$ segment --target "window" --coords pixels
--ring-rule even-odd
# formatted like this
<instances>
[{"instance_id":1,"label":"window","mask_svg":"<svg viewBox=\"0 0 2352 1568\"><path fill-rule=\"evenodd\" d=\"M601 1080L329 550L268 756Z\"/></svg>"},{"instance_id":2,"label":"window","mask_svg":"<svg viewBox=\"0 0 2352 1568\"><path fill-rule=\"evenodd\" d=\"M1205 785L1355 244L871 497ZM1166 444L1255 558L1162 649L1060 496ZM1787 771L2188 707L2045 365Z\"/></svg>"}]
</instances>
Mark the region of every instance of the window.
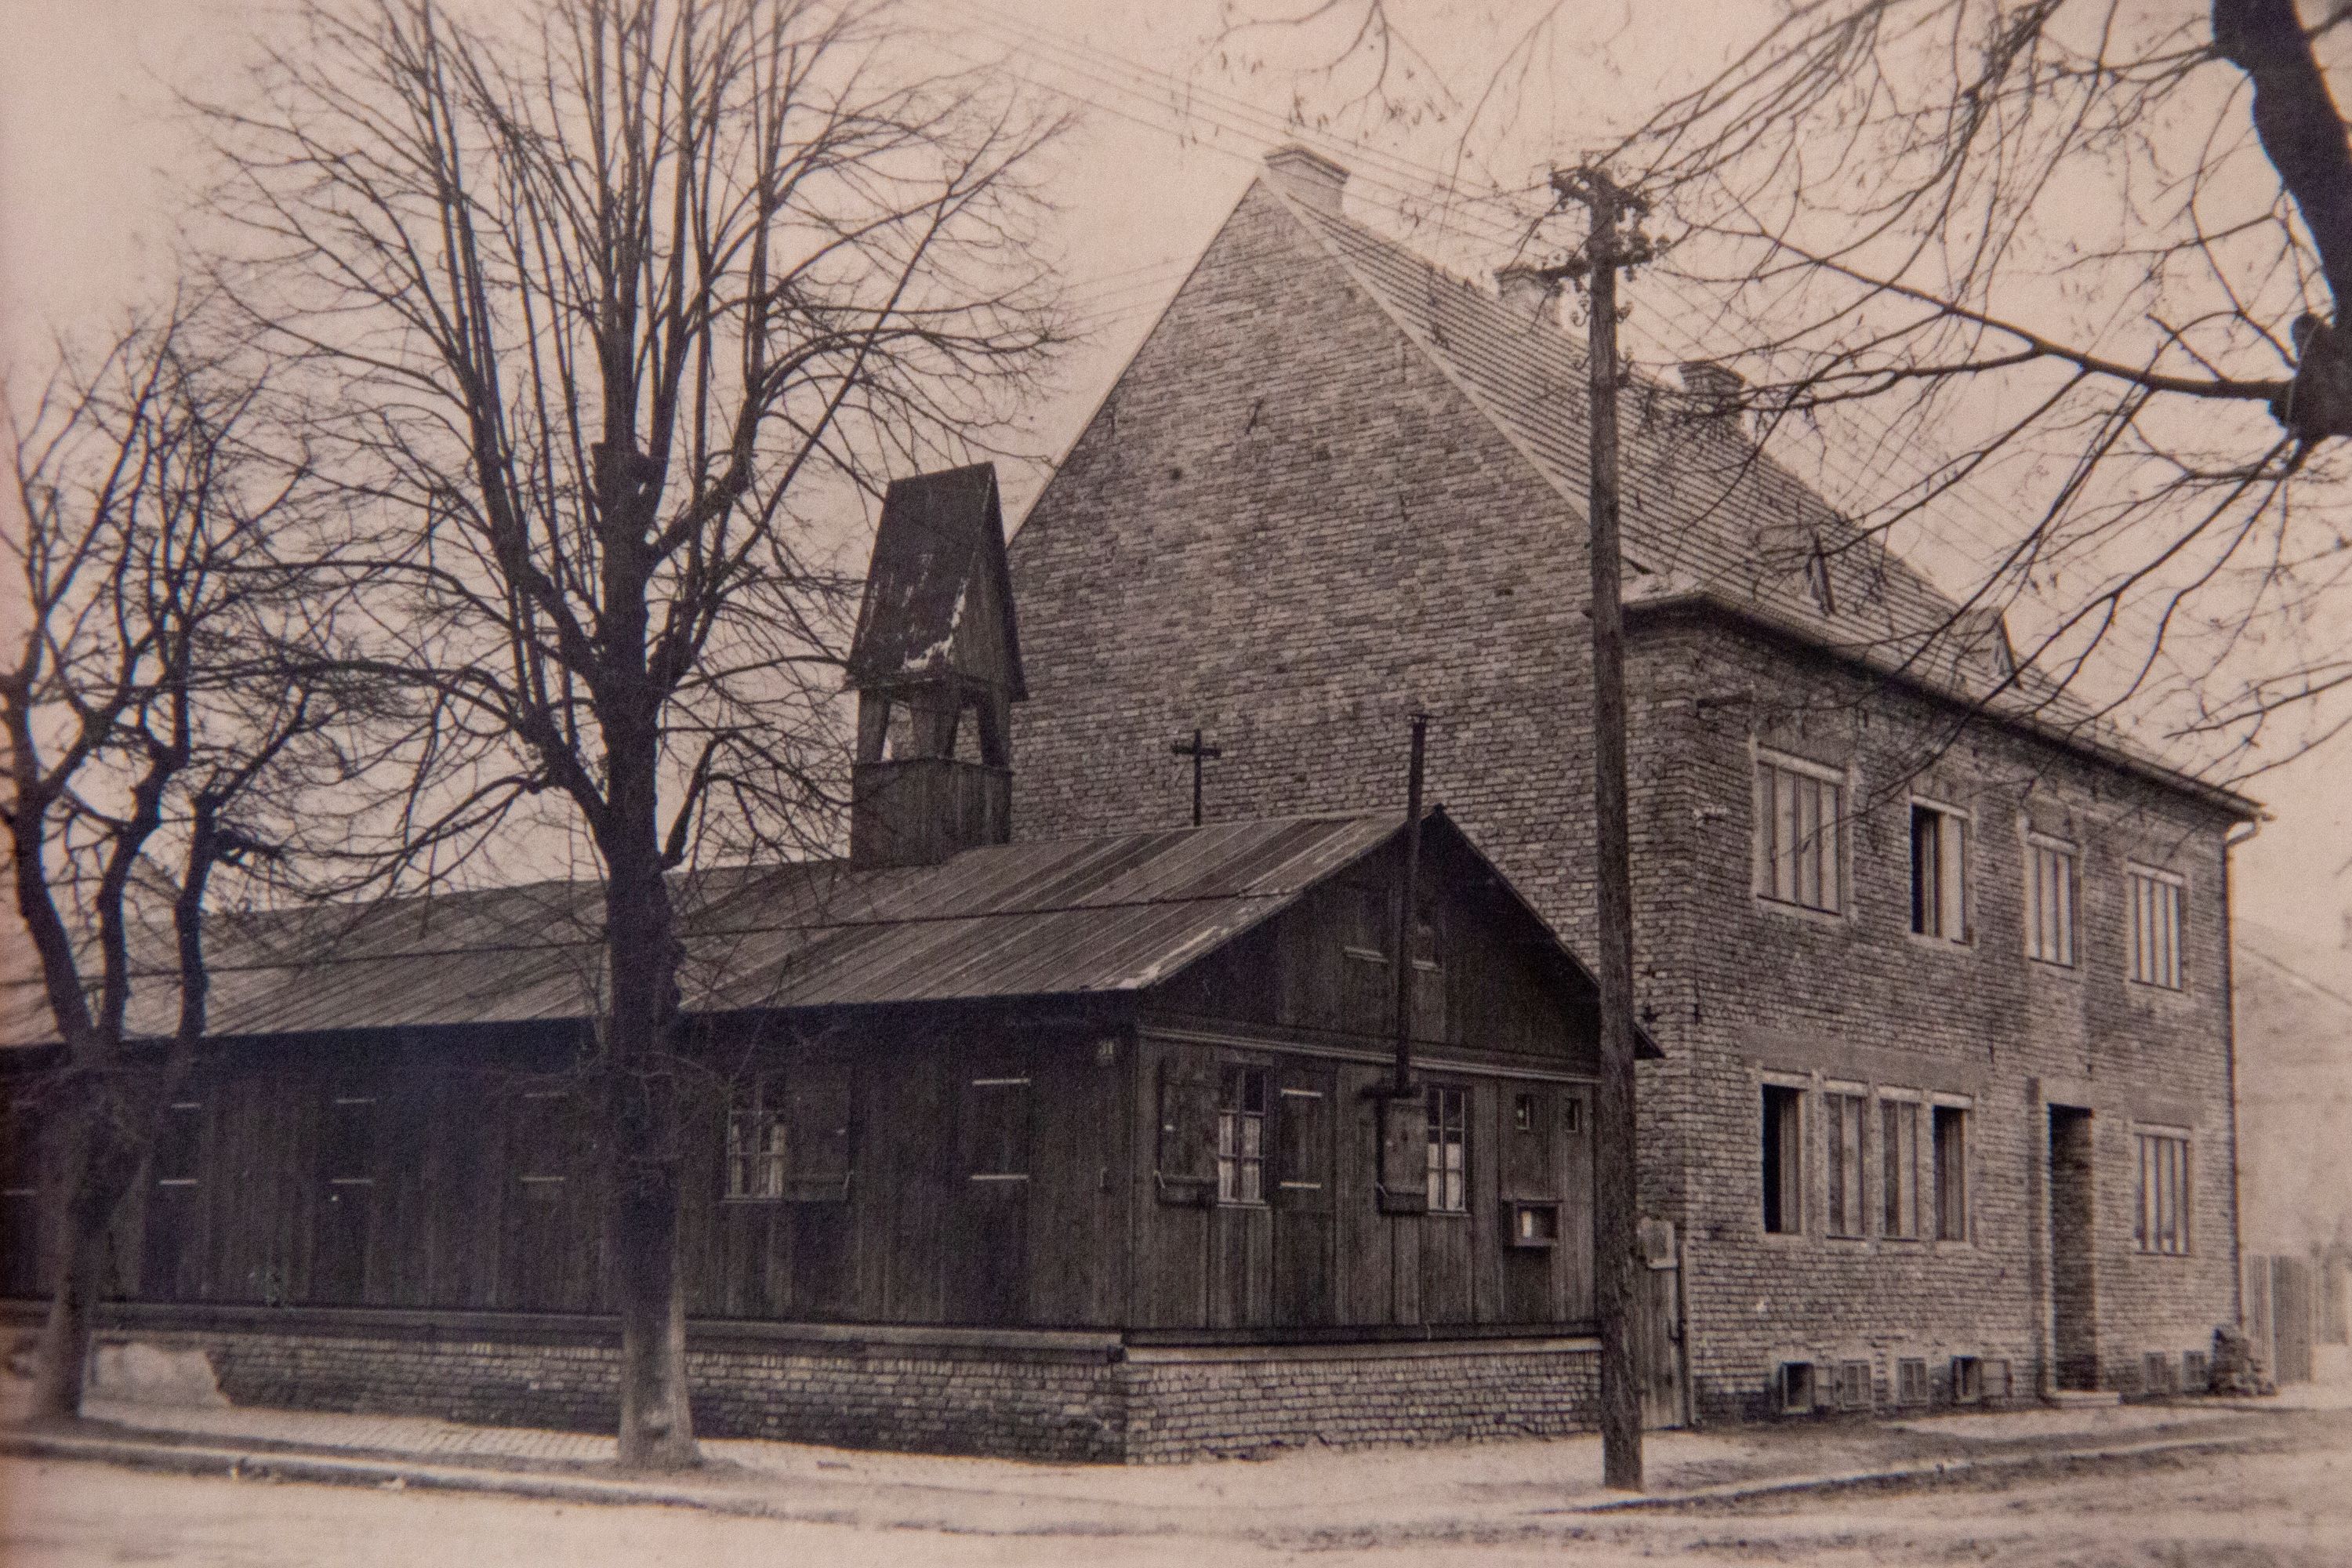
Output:
<instances>
[{"instance_id":1,"label":"window","mask_svg":"<svg viewBox=\"0 0 2352 1568\"><path fill-rule=\"evenodd\" d=\"M1973 1356L1955 1356L1951 1363L1951 1384L1952 1397L1955 1404L1970 1405L1980 1403L1985 1395L1984 1368L1980 1358Z\"/></svg>"},{"instance_id":2,"label":"window","mask_svg":"<svg viewBox=\"0 0 2352 1568\"><path fill-rule=\"evenodd\" d=\"M1838 1405L1843 1410L1868 1410L1873 1406L1874 1392L1872 1365L1868 1361L1842 1362L1838 1375Z\"/></svg>"},{"instance_id":3,"label":"window","mask_svg":"<svg viewBox=\"0 0 2352 1568\"><path fill-rule=\"evenodd\" d=\"M1949 809L1915 802L1911 807L1912 930L1915 933L1956 942L1966 942L1965 868L1966 818Z\"/></svg>"},{"instance_id":4,"label":"window","mask_svg":"<svg viewBox=\"0 0 2352 1568\"><path fill-rule=\"evenodd\" d=\"M532 1195L552 1200L560 1195L569 1161L573 1108L569 1095L561 1090L539 1090L521 1093L512 1132L514 1159L519 1183Z\"/></svg>"},{"instance_id":5,"label":"window","mask_svg":"<svg viewBox=\"0 0 2352 1568\"><path fill-rule=\"evenodd\" d=\"M1427 1092L1427 1206L1430 1212L1463 1213L1467 1211L1466 1173L1466 1089L1432 1086Z\"/></svg>"},{"instance_id":6,"label":"window","mask_svg":"<svg viewBox=\"0 0 2352 1568\"><path fill-rule=\"evenodd\" d=\"M1795 1088L1767 1084L1762 1088L1762 1136L1761 1141L1763 1229L1769 1234L1799 1234L1802 1229L1802 1091Z\"/></svg>"},{"instance_id":7,"label":"window","mask_svg":"<svg viewBox=\"0 0 2352 1568\"><path fill-rule=\"evenodd\" d=\"M1228 1063L1222 1068L1217 1121L1217 1198L1220 1203L1260 1204L1265 1201L1264 1165L1267 1077L1264 1068Z\"/></svg>"},{"instance_id":8,"label":"window","mask_svg":"<svg viewBox=\"0 0 2352 1568\"><path fill-rule=\"evenodd\" d=\"M1031 1079L1026 1076L977 1077L968 1082L964 1103L964 1165L969 1180L977 1183L1016 1183L1029 1180Z\"/></svg>"},{"instance_id":9,"label":"window","mask_svg":"<svg viewBox=\"0 0 2352 1568\"><path fill-rule=\"evenodd\" d=\"M1307 1082L1281 1084L1276 1093L1274 1137L1277 1152L1276 1191L1284 1202L1297 1206L1325 1207L1334 1152L1328 1079L1318 1073L1301 1072Z\"/></svg>"},{"instance_id":10,"label":"window","mask_svg":"<svg viewBox=\"0 0 2352 1568\"><path fill-rule=\"evenodd\" d=\"M1826 1231L1829 1236L1852 1237L1864 1235L1863 1143L1866 1101L1860 1093L1831 1092L1825 1095L1827 1202Z\"/></svg>"},{"instance_id":11,"label":"window","mask_svg":"<svg viewBox=\"0 0 2352 1568\"><path fill-rule=\"evenodd\" d=\"M727 1197L731 1200L777 1199L782 1196L789 1156L787 1126L780 1097L761 1092L768 1087L764 1081L757 1080L740 1089L730 1111L727 1132Z\"/></svg>"},{"instance_id":12,"label":"window","mask_svg":"<svg viewBox=\"0 0 2352 1568\"><path fill-rule=\"evenodd\" d=\"M2143 1390L2149 1394L2166 1394L2179 1392L2174 1381L2174 1364L2169 1352L2151 1351L2143 1353Z\"/></svg>"},{"instance_id":13,"label":"window","mask_svg":"<svg viewBox=\"0 0 2352 1568\"><path fill-rule=\"evenodd\" d=\"M2140 984L2178 990L2183 985L2180 952L2183 879L2175 874L2135 866L2126 867L2130 978Z\"/></svg>"},{"instance_id":14,"label":"window","mask_svg":"<svg viewBox=\"0 0 2352 1568\"><path fill-rule=\"evenodd\" d=\"M2074 961L2075 853L2070 845L2030 833L2025 843L2024 926L2025 951L2028 957L2054 965L2072 966Z\"/></svg>"},{"instance_id":15,"label":"window","mask_svg":"<svg viewBox=\"0 0 2352 1568\"><path fill-rule=\"evenodd\" d=\"M1881 1157L1883 1235L1896 1238L1916 1238L1921 1234L1918 1179L1921 1106L1915 1100L1881 1100Z\"/></svg>"},{"instance_id":16,"label":"window","mask_svg":"<svg viewBox=\"0 0 2352 1568\"><path fill-rule=\"evenodd\" d=\"M2210 1384L2210 1365L2207 1353L2200 1351L2188 1351L2181 1353L2181 1388L2185 1393L2200 1394L2208 1391Z\"/></svg>"},{"instance_id":17,"label":"window","mask_svg":"<svg viewBox=\"0 0 2352 1568\"><path fill-rule=\"evenodd\" d=\"M1897 1362L1896 1403L1902 1405L1924 1405L1930 1400L1927 1361L1919 1358L1905 1358Z\"/></svg>"},{"instance_id":18,"label":"window","mask_svg":"<svg viewBox=\"0 0 2352 1568\"><path fill-rule=\"evenodd\" d=\"M184 1189L196 1187L198 1181L203 1106L197 1101L175 1101L169 1106L159 1131L153 1156L153 1172L157 1187Z\"/></svg>"},{"instance_id":19,"label":"window","mask_svg":"<svg viewBox=\"0 0 2352 1568\"><path fill-rule=\"evenodd\" d=\"M2141 1131L2137 1137L2137 1199L2135 1235L2139 1251L2178 1256L2189 1252L2189 1139L2180 1133Z\"/></svg>"},{"instance_id":20,"label":"window","mask_svg":"<svg viewBox=\"0 0 2352 1568\"><path fill-rule=\"evenodd\" d=\"M1759 758L1757 779L1757 892L1771 901L1832 913L1843 910L1842 776L1832 770L1784 758Z\"/></svg>"},{"instance_id":21,"label":"window","mask_svg":"<svg viewBox=\"0 0 2352 1568\"><path fill-rule=\"evenodd\" d=\"M1966 1112L1962 1108L1938 1105L1932 1109L1933 1157L1937 1239L1943 1241L1964 1241L1968 1235L1968 1193L1966 1147Z\"/></svg>"},{"instance_id":22,"label":"window","mask_svg":"<svg viewBox=\"0 0 2352 1568\"><path fill-rule=\"evenodd\" d=\"M377 1100L370 1096L332 1096L328 1105L323 1152L326 1181L331 1189L362 1189L373 1186L376 1164Z\"/></svg>"}]
</instances>

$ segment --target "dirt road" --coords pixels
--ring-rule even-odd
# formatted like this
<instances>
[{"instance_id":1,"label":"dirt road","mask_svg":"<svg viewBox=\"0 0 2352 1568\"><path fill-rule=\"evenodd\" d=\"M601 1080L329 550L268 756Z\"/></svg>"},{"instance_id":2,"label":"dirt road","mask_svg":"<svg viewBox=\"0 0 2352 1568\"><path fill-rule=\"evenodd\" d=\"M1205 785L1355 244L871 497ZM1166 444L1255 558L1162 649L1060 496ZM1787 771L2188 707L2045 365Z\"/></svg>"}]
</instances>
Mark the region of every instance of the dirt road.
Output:
<instances>
[{"instance_id":1,"label":"dirt road","mask_svg":"<svg viewBox=\"0 0 2352 1568\"><path fill-rule=\"evenodd\" d=\"M627 1565L704 1563L1125 1565L1324 1563L1633 1564L1669 1557L1703 1563L1906 1564L1989 1563L2039 1568L2339 1568L2352 1562L2352 1415L2282 1415L2248 1451L2013 1474L2001 1484L1809 1496L1728 1510L1603 1515L1549 1512L1526 1503L1367 1526L1268 1527L1204 1509L1185 1523L1045 1534L1024 1530L1017 1519L904 1518L890 1525L732 1518L675 1509L589 1507L491 1498L183 1478L77 1464L17 1462L0 1466L0 1558L13 1568L96 1568L97 1564L165 1563L213 1568L406 1568L418 1563Z\"/></svg>"}]
</instances>

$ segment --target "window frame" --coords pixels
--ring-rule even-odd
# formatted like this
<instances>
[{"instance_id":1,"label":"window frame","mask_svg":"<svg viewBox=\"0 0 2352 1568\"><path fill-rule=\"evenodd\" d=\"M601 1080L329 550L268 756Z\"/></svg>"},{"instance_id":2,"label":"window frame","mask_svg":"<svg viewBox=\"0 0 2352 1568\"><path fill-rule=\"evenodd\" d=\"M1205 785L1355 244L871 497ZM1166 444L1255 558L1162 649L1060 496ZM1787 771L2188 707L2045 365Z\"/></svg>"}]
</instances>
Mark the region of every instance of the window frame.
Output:
<instances>
[{"instance_id":1,"label":"window frame","mask_svg":"<svg viewBox=\"0 0 2352 1568\"><path fill-rule=\"evenodd\" d=\"M1931 1239L1938 1246L1966 1246L1973 1241L1970 1206L1972 1195L1969 1156L1973 1136L1969 1125L1974 1114L1974 1102L1947 1096L1930 1096L1927 1135L1933 1226ZM1948 1124L1956 1129L1957 1153L1948 1164L1941 1129ZM1957 1181L1947 1181L1948 1170L1957 1174Z\"/></svg>"},{"instance_id":2,"label":"window frame","mask_svg":"<svg viewBox=\"0 0 2352 1568\"><path fill-rule=\"evenodd\" d=\"M1926 1239L1927 1214L1924 1184L1921 1181L1921 1147L1931 1136L1923 1136L1925 1100L1916 1090L1881 1088L1875 1097L1879 1110L1874 1129L1878 1148L1875 1215L1881 1237L1913 1244ZM1899 1124L1908 1119L1908 1158L1902 1152L1906 1140Z\"/></svg>"},{"instance_id":3,"label":"window frame","mask_svg":"<svg viewBox=\"0 0 2352 1568\"><path fill-rule=\"evenodd\" d=\"M2147 1258L2194 1258L2194 1131L2168 1125L2134 1123L2134 1242L2136 1254ZM2164 1195L2168 1188L2171 1200L2168 1209Z\"/></svg>"},{"instance_id":4,"label":"window frame","mask_svg":"<svg viewBox=\"0 0 2352 1568\"><path fill-rule=\"evenodd\" d=\"M1272 1072L1264 1063L1228 1060L1220 1062L1216 1124L1216 1203L1229 1206L1264 1207L1268 1200L1266 1170L1272 1137L1273 1102ZM1255 1088L1255 1110L1248 1109L1253 1080Z\"/></svg>"},{"instance_id":5,"label":"window frame","mask_svg":"<svg viewBox=\"0 0 2352 1568\"><path fill-rule=\"evenodd\" d=\"M1908 796L1906 818L1909 864L1909 933L1918 940L1942 947L1967 947L1975 942L1970 917L1970 867L1972 841L1976 836L1973 813L1935 797L1915 794ZM1918 829L1923 814L1936 819L1935 895L1931 900L1923 897Z\"/></svg>"},{"instance_id":6,"label":"window frame","mask_svg":"<svg viewBox=\"0 0 2352 1568\"><path fill-rule=\"evenodd\" d=\"M1424 1168L1428 1214L1466 1216L1470 1206L1469 1161L1470 1089L1467 1085L1430 1083L1424 1091L1427 1112L1427 1157ZM1451 1166L1444 1163L1448 1151L1456 1154ZM1446 1114L1450 1106L1456 1113L1451 1117Z\"/></svg>"},{"instance_id":7,"label":"window frame","mask_svg":"<svg viewBox=\"0 0 2352 1568\"><path fill-rule=\"evenodd\" d=\"M2128 981L2149 990L2179 994L2186 991L2187 970L2182 952L2185 938L2189 885L2186 875L2126 858L2124 868L2126 952L2125 973ZM2169 908L2169 939L2163 952L2151 954L2145 951L2151 925L2143 928L2141 888L2168 889L2168 900L2150 900L2147 912L2152 916L2158 903ZM2162 960L2169 958L2168 980ZM2146 957L2158 962L2142 963Z\"/></svg>"},{"instance_id":8,"label":"window frame","mask_svg":"<svg viewBox=\"0 0 2352 1568\"><path fill-rule=\"evenodd\" d=\"M2081 847L2069 840L2027 828L2022 835L2022 914L2021 936L2023 954L2032 962L2069 972L2078 967L2080 946ZM2045 882L2042 873L2044 858L2056 860L2061 868L2057 878L2047 885L2055 888L2059 901L2054 941L2044 941L2049 913L2042 903Z\"/></svg>"},{"instance_id":9,"label":"window frame","mask_svg":"<svg viewBox=\"0 0 2352 1568\"><path fill-rule=\"evenodd\" d=\"M1758 743L1751 748L1751 894L1760 907L1809 918L1842 921L1849 918L1852 903L1851 829L1848 805L1853 784L1851 770L1829 765ZM1773 776L1781 773L1826 790L1830 820L1816 828L1822 848L1809 854L1801 847L1789 866L1792 894L1784 898L1779 890L1780 848L1780 791ZM1803 897L1806 858L1817 861L1811 869L1825 901L1810 902ZM1803 799L1796 799L1798 837L1803 837ZM1817 795L1814 800L1816 823L1821 822L1822 804ZM1817 864L1825 852L1828 866Z\"/></svg>"},{"instance_id":10,"label":"window frame","mask_svg":"<svg viewBox=\"0 0 2352 1568\"><path fill-rule=\"evenodd\" d=\"M1823 1237L1837 1241L1867 1241L1871 1234L1870 1131L1872 1095L1868 1086L1840 1081L1826 1082L1822 1089ZM1847 1124L1847 1106L1853 1107L1851 1128Z\"/></svg>"},{"instance_id":11,"label":"window frame","mask_svg":"<svg viewBox=\"0 0 2352 1568\"><path fill-rule=\"evenodd\" d=\"M204 1171L204 1142L206 1127L206 1106L201 1099L174 1100L166 1104L163 1127L156 1139L152 1154L152 1185L157 1189L193 1190L202 1185ZM185 1166L174 1163L171 1168L175 1172L184 1170L185 1173L166 1175L163 1170L166 1152L185 1152ZM178 1120L184 1114L189 1118L184 1122Z\"/></svg>"},{"instance_id":12,"label":"window frame","mask_svg":"<svg viewBox=\"0 0 2352 1568\"><path fill-rule=\"evenodd\" d=\"M1761 1199L1757 1214L1761 1234L1767 1237L1802 1237L1810 1233L1806 1214L1810 1162L1806 1156L1810 1085L1768 1076L1760 1080L1757 1103L1759 1110L1759 1176Z\"/></svg>"},{"instance_id":13,"label":"window frame","mask_svg":"<svg viewBox=\"0 0 2352 1568\"><path fill-rule=\"evenodd\" d=\"M722 1202L730 1204L781 1203L784 1197L791 1157L787 1107L782 1103L770 1104L770 1087L782 1081L779 1074L761 1072L752 1075L748 1096L731 1099L727 1110ZM771 1179L762 1184L740 1180L754 1164ZM757 1130L759 1148L744 1149L746 1127Z\"/></svg>"}]
</instances>

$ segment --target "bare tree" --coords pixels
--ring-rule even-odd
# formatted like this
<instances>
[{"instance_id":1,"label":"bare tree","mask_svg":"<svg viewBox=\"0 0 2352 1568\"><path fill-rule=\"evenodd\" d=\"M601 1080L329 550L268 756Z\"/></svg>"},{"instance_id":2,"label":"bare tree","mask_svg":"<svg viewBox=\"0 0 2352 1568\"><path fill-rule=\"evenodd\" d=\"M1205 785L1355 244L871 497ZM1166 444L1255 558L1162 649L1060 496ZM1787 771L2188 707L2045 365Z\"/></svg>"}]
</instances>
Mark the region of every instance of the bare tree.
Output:
<instances>
[{"instance_id":1,"label":"bare tree","mask_svg":"<svg viewBox=\"0 0 2352 1568\"><path fill-rule=\"evenodd\" d=\"M92 363L67 363L11 429L16 523L4 542L19 570L23 632L0 679L0 731L7 751L0 816L6 826L16 906L29 937L58 1043L56 1066L29 1077L47 1156L47 1266L53 1292L42 1342L34 1414L61 1418L78 1415L110 1227L206 1026L205 923L212 881L223 868L266 876L289 847L284 831L305 781L343 777L345 754L331 733L347 712L306 643L323 615L283 551L294 536L300 473L263 460L247 443L262 384L206 353L194 311L180 304L121 333ZM163 1007L138 994L152 985L174 998Z\"/></svg>"},{"instance_id":2,"label":"bare tree","mask_svg":"<svg viewBox=\"0 0 2352 1568\"><path fill-rule=\"evenodd\" d=\"M1685 356L1736 359L1765 434L1789 422L1832 431L1814 475L1874 542L1896 531L1968 579L1957 631L2006 607L2025 623L2019 664L2107 711L2127 702L2202 746L2216 771L2240 776L2279 759L2248 754L2256 742L2313 743L2343 727L2352 668L2329 625L2345 611L2340 436L2352 432L2352 354L2335 321L2352 280L2352 162L2330 76L2352 36L2344 6L2296 10L2293 0L2214 0L2205 15L2084 0L1785 0L1757 12L1726 65L1689 89L1643 97L1630 70L1594 109L1582 155L1606 163L1654 203L1668 253L1643 276L1634 327ZM1538 0L1499 13L1477 68L1434 87L1453 17L1412 0L1333 0L1301 7L1229 5L1227 48L1271 33L1322 39L1310 88L1392 115L1404 104L1445 121L1453 173L1499 162L1570 41L1660 59L1638 11L1618 31L1580 8ZM1544 214L1522 207L1521 243L1545 249Z\"/></svg>"},{"instance_id":3,"label":"bare tree","mask_svg":"<svg viewBox=\"0 0 2352 1568\"><path fill-rule=\"evenodd\" d=\"M1040 204L1024 169L1057 124L988 78L944 67L885 9L827 0L546 0L483 20L459 20L432 0L313 0L266 66L251 108L211 110L231 172L216 204L245 237L227 281L265 341L301 371L313 436L389 585L367 666L430 696L425 787L397 832L490 839L542 797L561 800L592 847L603 888L604 1006L593 1073L614 1150L610 1238L622 1334L621 1460L635 1467L695 1463L677 1248L686 1055L671 874L720 858L803 851L825 840L838 768L832 721L845 580L828 567L827 546L890 473L986 442L1051 347L1045 270L1028 252Z\"/></svg>"}]
</instances>

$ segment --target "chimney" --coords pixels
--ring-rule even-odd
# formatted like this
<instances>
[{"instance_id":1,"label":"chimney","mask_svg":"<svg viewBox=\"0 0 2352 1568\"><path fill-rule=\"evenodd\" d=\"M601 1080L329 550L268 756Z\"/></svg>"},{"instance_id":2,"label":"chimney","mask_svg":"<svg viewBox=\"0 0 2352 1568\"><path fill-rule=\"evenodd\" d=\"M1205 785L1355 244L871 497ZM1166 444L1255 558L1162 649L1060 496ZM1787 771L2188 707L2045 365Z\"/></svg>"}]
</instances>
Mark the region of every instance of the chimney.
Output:
<instances>
[{"instance_id":1,"label":"chimney","mask_svg":"<svg viewBox=\"0 0 2352 1568\"><path fill-rule=\"evenodd\" d=\"M1010 707L1025 697L1003 541L1001 505L993 466L984 464L894 481L887 492L848 667L848 679L858 697L858 734L852 773L851 862L868 866L930 865L978 846L1006 843L1010 837Z\"/></svg>"},{"instance_id":2,"label":"chimney","mask_svg":"<svg viewBox=\"0 0 2352 1568\"><path fill-rule=\"evenodd\" d=\"M1349 168L1303 146L1292 142L1267 153L1265 160L1267 171L1292 198L1318 212L1335 216L1341 216L1342 193L1350 174Z\"/></svg>"},{"instance_id":3,"label":"chimney","mask_svg":"<svg viewBox=\"0 0 2352 1568\"><path fill-rule=\"evenodd\" d=\"M1540 269L1528 263L1515 263L1497 270L1496 277L1504 307L1514 316L1530 321L1555 321L1555 283Z\"/></svg>"},{"instance_id":4,"label":"chimney","mask_svg":"<svg viewBox=\"0 0 2352 1568\"><path fill-rule=\"evenodd\" d=\"M1739 399L1746 384L1744 378L1736 371L1713 360L1692 360L1680 363L1679 375L1692 416L1705 425L1733 434L1740 434L1742 410Z\"/></svg>"}]
</instances>

